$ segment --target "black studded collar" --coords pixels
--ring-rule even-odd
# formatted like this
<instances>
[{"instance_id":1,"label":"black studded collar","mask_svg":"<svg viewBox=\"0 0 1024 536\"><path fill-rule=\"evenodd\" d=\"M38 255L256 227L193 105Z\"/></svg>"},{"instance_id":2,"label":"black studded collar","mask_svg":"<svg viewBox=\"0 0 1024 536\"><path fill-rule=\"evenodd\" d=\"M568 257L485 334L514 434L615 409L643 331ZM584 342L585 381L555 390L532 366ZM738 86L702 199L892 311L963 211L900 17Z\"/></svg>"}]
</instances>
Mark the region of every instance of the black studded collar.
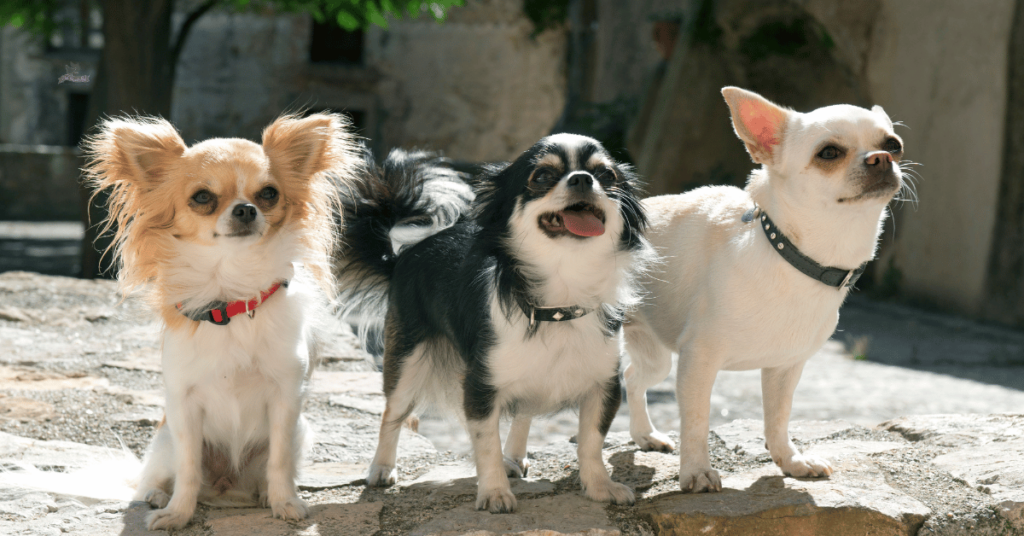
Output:
<instances>
[{"instance_id":1,"label":"black studded collar","mask_svg":"<svg viewBox=\"0 0 1024 536\"><path fill-rule=\"evenodd\" d=\"M838 289L851 288L859 279L866 269L866 262L856 269L850 270L832 267L825 267L803 254L777 227L764 211L755 205L742 216L742 221L746 223L752 222L756 219L776 252L795 268L806 275L824 284Z\"/></svg>"},{"instance_id":2,"label":"black studded collar","mask_svg":"<svg viewBox=\"0 0 1024 536\"><path fill-rule=\"evenodd\" d=\"M558 322L571 320L582 317L590 313L593 310L578 306L569 306L565 307L532 307L523 312L529 317L531 326L538 322Z\"/></svg>"}]
</instances>

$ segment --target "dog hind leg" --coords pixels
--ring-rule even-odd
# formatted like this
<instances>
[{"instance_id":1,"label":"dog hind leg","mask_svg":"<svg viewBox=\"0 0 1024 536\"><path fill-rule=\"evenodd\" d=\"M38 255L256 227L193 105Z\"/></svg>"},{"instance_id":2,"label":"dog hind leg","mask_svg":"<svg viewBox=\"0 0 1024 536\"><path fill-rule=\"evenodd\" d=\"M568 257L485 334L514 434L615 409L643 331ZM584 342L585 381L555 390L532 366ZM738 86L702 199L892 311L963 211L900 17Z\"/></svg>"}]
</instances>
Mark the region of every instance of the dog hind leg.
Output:
<instances>
[{"instance_id":1,"label":"dog hind leg","mask_svg":"<svg viewBox=\"0 0 1024 536\"><path fill-rule=\"evenodd\" d=\"M661 345L647 326L635 321L627 323L624 327L627 349L631 359L624 372L624 376L627 392L627 401L629 405L630 431L631 437L641 450L669 452L675 450L675 445L667 435L655 429L650 417L647 404L646 391L652 386L662 381L669 375L671 368L671 351Z\"/></svg>"},{"instance_id":2,"label":"dog hind leg","mask_svg":"<svg viewBox=\"0 0 1024 536\"><path fill-rule=\"evenodd\" d=\"M163 425L157 431L150 447L137 489L133 500L148 502L153 508L160 509L166 507L170 499L169 493L172 489L174 477L174 463L175 457L173 439L167 426Z\"/></svg>"},{"instance_id":3,"label":"dog hind leg","mask_svg":"<svg viewBox=\"0 0 1024 536\"><path fill-rule=\"evenodd\" d=\"M532 418L526 415L516 415L512 421L504 447L504 460L507 477L526 478L529 468L529 460L527 456L527 444Z\"/></svg>"},{"instance_id":4,"label":"dog hind leg","mask_svg":"<svg viewBox=\"0 0 1024 536\"><path fill-rule=\"evenodd\" d=\"M368 487L385 487L395 484L397 477L397 449L402 425L415 409L417 389L421 379L417 377L422 373L417 365L425 358L420 352L418 356L412 356L400 365L401 369L400 376L391 383L394 387L388 390L385 408L381 422L377 448L366 479ZM385 377L385 384L389 385L391 378ZM386 375L389 367L385 367Z\"/></svg>"},{"instance_id":5,"label":"dog hind leg","mask_svg":"<svg viewBox=\"0 0 1024 536\"><path fill-rule=\"evenodd\" d=\"M826 477L831 475L833 470L828 461L818 457L801 454L789 437L788 426L792 405L793 395L806 361L802 361L794 366L762 369L762 389L764 413L764 427L766 443L773 460L782 470L784 474L796 477Z\"/></svg>"}]
</instances>

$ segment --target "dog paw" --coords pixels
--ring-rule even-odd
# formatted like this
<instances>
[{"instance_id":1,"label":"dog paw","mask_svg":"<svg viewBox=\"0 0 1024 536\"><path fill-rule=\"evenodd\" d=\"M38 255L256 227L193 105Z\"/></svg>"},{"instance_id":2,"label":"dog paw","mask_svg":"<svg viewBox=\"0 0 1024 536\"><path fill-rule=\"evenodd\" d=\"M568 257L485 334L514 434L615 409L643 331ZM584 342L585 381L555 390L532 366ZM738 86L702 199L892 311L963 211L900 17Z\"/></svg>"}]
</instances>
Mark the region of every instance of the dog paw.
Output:
<instances>
[{"instance_id":1,"label":"dog paw","mask_svg":"<svg viewBox=\"0 0 1024 536\"><path fill-rule=\"evenodd\" d=\"M833 472L833 468L827 460L813 455L804 455L798 453L788 459L781 460L781 463L777 462L784 474L794 477L829 477Z\"/></svg>"},{"instance_id":2,"label":"dog paw","mask_svg":"<svg viewBox=\"0 0 1024 536\"><path fill-rule=\"evenodd\" d=\"M160 489L152 489L147 492L143 500L156 509L161 509L166 507L170 500L170 497L167 493Z\"/></svg>"},{"instance_id":3,"label":"dog paw","mask_svg":"<svg viewBox=\"0 0 1024 536\"><path fill-rule=\"evenodd\" d=\"M504 457L504 460L506 475L511 478L525 478L528 473L530 465L529 459L525 457L519 461L509 457Z\"/></svg>"},{"instance_id":4,"label":"dog paw","mask_svg":"<svg viewBox=\"0 0 1024 536\"><path fill-rule=\"evenodd\" d=\"M477 495L476 506L476 510L487 510L493 514L506 513L511 513L515 511L517 504L516 498L508 487L504 488L487 490L479 490Z\"/></svg>"},{"instance_id":5,"label":"dog paw","mask_svg":"<svg viewBox=\"0 0 1024 536\"><path fill-rule=\"evenodd\" d=\"M634 441L642 451L658 451L667 453L671 453L675 448L675 444L666 434L656 431L652 431L645 434L633 436Z\"/></svg>"},{"instance_id":6,"label":"dog paw","mask_svg":"<svg viewBox=\"0 0 1024 536\"><path fill-rule=\"evenodd\" d=\"M629 487L623 484L608 479L600 484L584 486L584 495L593 501L609 503L619 505L632 505L636 502L633 490Z\"/></svg>"},{"instance_id":7,"label":"dog paw","mask_svg":"<svg viewBox=\"0 0 1024 536\"><path fill-rule=\"evenodd\" d=\"M685 493L716 492L723 490L720 477L716 470L709 468L691 469L681 468L679 481L681 490Z\"/></svg>"},{"instance_id":8,"label":"dog paw","mask_svg":"<svg viewBox=\"0 0 1024 536\"><path fill-rule=\"evenodd\" d=\"M275 501L271 503L272 514L276 518L280 518L286 520L299 520L308 517L308 508L306 504L302 499L293 496L285 500Z\"/></svg>"},{"instance_id":9,"label":"dog paw","mask_svg":"<svg viewBox=\"0 0 1024 536\"><path fill-rule=\"evenodd\" d=\"M397 471L395 467L391 466L386 466L374 464L370 466L369 472L366 478L366 485L372 487L386 487L394 485L397 479Z\"/></svg>"},{"instance_id":10,"label":"dog paw","mask_svg":"<svg viewBox=\"0 0 1024 536\"><path fill-rule=\"evenodd\" d=\"M146 518L147 530L172 530L182 528L188 524L192 517L192 512L179 511L166 508L163 508L149 513Z\"/></svg>"}]
</instances>

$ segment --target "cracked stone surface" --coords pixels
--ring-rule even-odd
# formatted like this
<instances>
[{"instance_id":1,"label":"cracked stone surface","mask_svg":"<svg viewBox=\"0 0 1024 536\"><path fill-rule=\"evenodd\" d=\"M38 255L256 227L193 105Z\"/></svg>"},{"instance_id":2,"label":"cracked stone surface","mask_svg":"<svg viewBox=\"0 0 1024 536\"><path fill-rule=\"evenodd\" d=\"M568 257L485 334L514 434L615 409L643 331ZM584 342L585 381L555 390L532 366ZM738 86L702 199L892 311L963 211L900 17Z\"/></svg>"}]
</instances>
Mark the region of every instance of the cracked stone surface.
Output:
<instances>
[{"instance_id":1,"label":"cracked stone surface","mask_svg":"<svg viewBox=\"0 0 1024 536\"><path fill-rule=\"evenodd\" d=\"M521 509L516 514L494 515L474 510L476 480L467 440L457 421L422 417L419 435L403 427L399 448L398 485L387 489L366 488L361 481L373 456L383 404L380 373L347 326L339 324L315 379L304 411L316 436L299 479L300 494L311 506L312 517L296 524L272 519L267 509L219 509L202 506L181 535L446 534L526 534L649 535L691 529L698 534L841 534L990 535L1024 534L1024 416L998 413L1024 407L1024 394L1006 385L985 384L929 371L851 359L842 342L832 341L808 365L795 400L791 435L802 450L828 457L838 469L831 479L784 478L765 450L757 373L724 373L715 386L710 450L713 464L722 474L726 492L688 496L678 491L678 453L640 452L627 435L628 415L622 409L605 444L604 459L614 479L637 489L636 507L607 506L586 500L580 491L574 442L576 416L570 412L535 421L529 448L530 478L512 481ZM0 273L0 467L11 471L0 473L0 535L143 534L147 505L129 502L120 479L142 454L164 412L159 363L159 326L135 299L121 301L110 281L83 281L25 273ZM651 391L651 407L659 426L677 440L678 419L669 379ZM25 467L93 475L90 486L59 493L30 490L63 474L25 472ZM1004 348L1012 338L957 324L959 336L978 338L958 348L979 349L993 340ZM929 329L949 330L944 320L928 317L910 331L925 337ZM978 411L978 415L921 415L928 412Z\"/></svg>"}]
</instances>

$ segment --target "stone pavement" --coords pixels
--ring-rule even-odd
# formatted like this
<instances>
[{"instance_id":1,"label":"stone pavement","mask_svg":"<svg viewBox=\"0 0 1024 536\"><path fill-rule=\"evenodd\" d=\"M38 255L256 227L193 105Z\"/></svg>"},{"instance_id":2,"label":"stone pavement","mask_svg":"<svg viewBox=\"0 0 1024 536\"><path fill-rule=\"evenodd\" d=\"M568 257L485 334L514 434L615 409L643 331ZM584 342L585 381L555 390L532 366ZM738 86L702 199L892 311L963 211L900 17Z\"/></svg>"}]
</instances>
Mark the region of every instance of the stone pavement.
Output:
<instances>
[{"instance_id":1,"label":"stone pavement","mask_svg":"<svg viewBox=\"0 0 1024 536\"><path fill-rule=\"evenodd\" d=\"M418 434L405 429L400 444L400 485L388 490L367 489L360 480L373 454L382 403L379 372L347 328L341 325L315 378L306 411L317 438L303 470L301 493L312 506L310 519L297 524L272 519L267 509L201 509L183 535L440 534L538 534L659 534L691 531L702 534L1024 534L1024 417L1010 414L1024 408L1024 395L1009 376L1018 372L1023 338L1018 333L894 307L854 301L844 310L843 331L808 366L796 396L792 432L800 447L830 458L838 470L829 480L783 478L764 450L761 434L759 383L756 373L722 373L713 394L714 432L709 440L714 464L722 473L727 490L717 494L685 495L678 493L678 455L640 452L629 440L625 410L616 420L603 453L614 478L638 489L636 507L603 506L580 495L574 445L569 442L577 419L570 413L536 421L531 439L529 478L514 483L521 510L509 516L474 511L475 476L458 423L423 418ZM129 452L140 456L163 412L157 348L159 328L135 300L119 301L110 281L88 281L13 272L0 275L0 466L13 471L0 475L0 534L141 534L147 506L127 502L112 469L103 485L62 495L28 490L23 481L39 483L55 474L25 472L21 469L73 471L117 461L112 467L133 467ZM678 424L670 380L650 392L656 423L675 437Z\"/></svg>"}]
</instances>

